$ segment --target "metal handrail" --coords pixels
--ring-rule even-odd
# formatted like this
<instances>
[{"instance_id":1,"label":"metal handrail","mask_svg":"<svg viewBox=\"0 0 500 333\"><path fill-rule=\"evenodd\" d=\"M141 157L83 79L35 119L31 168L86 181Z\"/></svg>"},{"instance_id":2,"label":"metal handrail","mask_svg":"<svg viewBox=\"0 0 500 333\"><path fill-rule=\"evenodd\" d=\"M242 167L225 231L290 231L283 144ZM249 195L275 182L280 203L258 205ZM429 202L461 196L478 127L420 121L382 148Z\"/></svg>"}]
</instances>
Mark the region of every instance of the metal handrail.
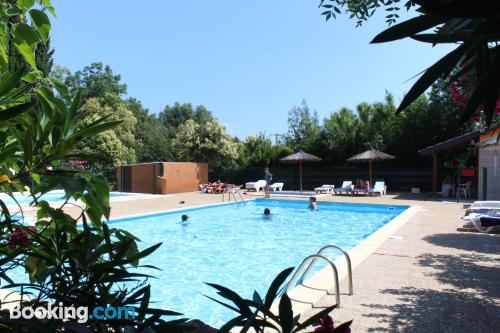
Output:
<instances>
[{"instance_id":1,"label":"metal handrail","mask_svg":"<svg viewBox=\"0 0 500 333\"><path fill-rule=\"evenodd\" d=\"M353 294L353 287L352 270L352 266L350 257L347 252L340 247L334 244L330 244L321 248L316 254L320 255L326 250L330 249L330 248L339 250L344 256L346 258L347 264L348 273L349 289L349 295L352 296ZM301 279L303 279L306 275L312 268L313 264L315 263L316 259L314 259L310 264L302 276Z\"/></svg>"},{"instance_id":2,"label":"metal handrail","mask_svg":"<svg viewBox=\"0 0 500 333\"><path fill-rule=\"evenodd\" d=\"M322 259L326 261L331 267L333 271L335 286L334 284L335 289L336 299L336 303L340 308L340 301L339 284L338 271L334 263L328 258L320 254L314 254L305 258L300 265L290 280L285 289L285 292L287 292L295 282L300 272L310 260L313 260L309 266L310 267L313 263L317 261L317 259Z\"/></svg>"},{"instance_id":3,"label":"metal handrail","mask_svg":"<svg viewBox=\"0 0 500 333\"><path fill-rule=\"evenodd\" d=\"M246 203L240 191L239 192L239 187L235 186L231 186L233 187L229 187L225 188L222 194L222 200L224 203L225 199L225 195L227 192L228 196L228 202L232 201L231 200L231 195L232 195L235 202L238 202L238 200L235 194L236 193L238 193L241 201L245 206L246 204Z\"/></svg>"}]
</instances>

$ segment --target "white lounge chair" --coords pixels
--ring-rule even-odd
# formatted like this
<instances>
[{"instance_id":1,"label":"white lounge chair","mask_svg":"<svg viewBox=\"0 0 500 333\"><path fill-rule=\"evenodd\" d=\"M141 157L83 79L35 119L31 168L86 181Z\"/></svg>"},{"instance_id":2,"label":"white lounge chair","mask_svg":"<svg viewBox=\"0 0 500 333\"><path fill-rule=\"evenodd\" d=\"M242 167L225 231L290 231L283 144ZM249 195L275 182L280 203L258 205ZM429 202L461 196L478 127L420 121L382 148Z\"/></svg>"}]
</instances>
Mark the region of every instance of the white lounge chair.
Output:
<instances>
[{"instance_id":1,"label":"white lounge chair","mask_svg":"<svg viewBox=\"0 0 500 333\"><path fill-rule=\"evenodd\" d=\"M480 213L473 213L463 218L467 223L468 221L473 226L479 231L483 233L488 233L488 232L500 230L500 213L490 213L486 214ZM469 227L466 223L463 227Z\"/></svg>"},{"instance_id":2,"label":"white lounge chair","mask_svg":"<svg viewBox=\"0 0 500 333\"><path fill-rule=\"evenodd\" d=\"M471 204L470 209L485 209L483 208L492 209L499 209L500 211L500 201L475 201L475 202Z\"/></svg>"},{"instance_id":3,"label":"white lounge chair","mask_svg":"<svg viewBox=\"0 0 500 333\"><path fill-rule=\"evenodd\" d=\"M266 184L266 181L264 180L259 180L256 182L249 182L245 184L245 189L250 190L254 190L257 192L261 189L262 189L262 191Z\"/></svg>"},{"instance_id":4,"label":"white lounge chair","mask_svg":"<svg viewBox=\"0 0 500 333\"><path fill-rule=\"evenodd\" d=\"M324 193L328 194L332 193L335 188L335 185L332 185L324 184L320 187L317 187L314 189L315 193Z\"/></svg>"},{"instance_id":5,"label":"white lounge chair","mask_svg":"<svg viewBox=\"0 0 500 333\"><path fill-rule=\"evenodd\" d=\"M282 191L283 189L284 183L280 182L277 183L276 183L269 185L270 189L270 190L275 191Z\"/></svg>"},{"instance_id":6,"label":"white lounge chair","mask_svg":"<svg viewBox=\"0 0 500 333\"><path fill-rule=\"evenodd\" d=\"M352 185L352 181L343 181L342 186L333 190L336 195L338 191L341 195L343 191L344 192L346 193L346 194L352 191L353 187Z\"/></svg>"},{"instance_id":7,"label":"white lounge chair","mask_svg":"<svg viewBox=\"0 0 500 333\"><path fill-rule=\"evenodd\" d=\"M387 186L386 186L384 181L376 181L373 188L370 191L370 193L377 193L381 195L386 195Z\"/></svg>"}]
</instances>

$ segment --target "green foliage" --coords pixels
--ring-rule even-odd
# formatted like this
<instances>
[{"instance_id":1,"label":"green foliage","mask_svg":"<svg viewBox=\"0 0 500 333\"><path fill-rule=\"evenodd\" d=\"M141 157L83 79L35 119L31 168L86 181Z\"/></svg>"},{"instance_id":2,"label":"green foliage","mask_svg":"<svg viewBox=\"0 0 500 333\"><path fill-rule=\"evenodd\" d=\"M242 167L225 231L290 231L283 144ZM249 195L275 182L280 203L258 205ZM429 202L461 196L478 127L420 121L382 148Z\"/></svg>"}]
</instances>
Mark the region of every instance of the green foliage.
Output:
<instances>
[{"instance_id":1,"label":"green foliage","mask_svg":"<svg viewBox=\"0 0 500 333\"><path fill-rule=\"evenodd\" d=\"M97 62L83 68L84 69L71 74L70 72L65 75L64 80L65 84L69 87L70 92L74 95L80 90L82 101L84 101L92 97L115 96L121 96L127 93L127 85L121 82L121 76L114 73L109 65L104 66L101 62Z\"/></svg>"},{"instance_id":2,"label":"green foliage","mask_svg":"<svg viewBox=\"0 0 500 333\"><path fill-rule=\"evenodd\" d=\"M243 143L243 149L240 150L240 155L238 163L241 167L252 166L259 166L264 167L276 163L278 159L292 153L293 149L291 147L281 144L273 145L271 140L263 134L247 137Z\"/></svg>"},{"instance_id":3,"label":"green foliage","mask_svg":"<svg viewBox=\"0 0 500 333\"><path fill-rule=\"evenodd\" d=\"M319 7L325 10L320 14L324 16L327 21L332 18L336 18L336 16L341 14L344 12L348 14L352 18L356 18L357 22L357 26L361 26L363 22L367 20L381 7L385 7L386 12L386 22L390 24L395 23L399 17L398 12L401 8L400 0L320 0ZM406 0L404 3L404 7L408 10L414 5L414 0Z\"/></svg>"},{"instance_id":4,"label":"green foliage","mask_svg":"<svg viewBox=\"0 0 500 333\"><path fill-rule=\"evenodd\" d=\"M172 131L187 121L192 119L197 123L203 125L214 120L214 119L210 111L208 111L203 105L197 106L195 110L190 103L186 103L182 104L176 102L173 106L167 105L162 112L159 113L158 118L163 124L166 127L172 130Z\"/></svg>"},{"instance_id":5,"label":"green foliage","mask_svg":"<svg viewBox=\"0 0 500 333\"><path fill-rule=\"evenodd\" d=\"M338 162L344 161L351 156L352 151L358 151L360 142L359 138L360 124L360 119L350 110L346 108L343 108L337 112L332 113L330 117L323 119L322 138L323 143L326 147L326 150L332 152Z\"/></svg>"},{"instance_id":6,"label":"green foliage","mask_svg":"<svg viewBox=\"0 0 500 333\"><path fill-rule=\"evenodd\" d=\"M194 112L193 116L193 120L199 124L205 124L214 120L212 113L208 110L202 105L198 106L197 106Z\"/></svg>"},{"instance_id":7,"label":"green foliage","mask_svg":"<svg viewBox=\"0 0 500 333\"><path fill-rule=\"evenodd\" d=\"M138 121L136 129L136 147L137 161L143 163L143 162L172 161L173 159L173 155L169 131L155 116L151 115L142 121Z\"/></svg>"},{"instance_id":8,"label":"green foliage","mask_svg":"<svg viewBox=\"0 0 500 333\"><path fill-rule=\"evenodd\" d=\"M150 288L145 282L146 276L130 271L140 265L140 260L154 251L159 244L139 252L136 238L123 230L111 229L102 221L110 218L109 187L104 178L87 171L79 171L70 167L72 160L99 162L102 158L95 150L87 151L81 149L82 142L87 142L111 132L118 125L121 131L114 133L121 141L132 143L131 129L136 125L133 114L121 100L110 97L104 102L97 98L88 98L84 107L80 108L80 92L70 97L67 87L46 77L50 58L48 42L50 26L44 13L31 8L34 6L55 14L49 0L1 2L0 10L0 55L0 191L15 199L12 191L27 192L31 197L37 220L35 226L27 227L22 222L23 211L8 207L0 200L0 278L7 283L6 287L23 294L23 305L36 307L47 303L62 302L64 306L112 306L133 305L138 316L135 320L100 320L92 317L87 323L65 322L61 320L12 320L0 314L1 331L59 332L63 331L90 332L146 332L172 332L182 320L167 322L161 316L178 314L173 312L149 308ZM65 201L58 206L49 206L42 195L55 188L63 188ZM30 277L30 283L18 284L9 277L10 270L23 266ZM70 215L66 210L68 205L80 207ZM32 25L24 23L27 11L31 14ZM107 108L117 113L106 118ZM126 282L136 283L136 287L125 287ZM44 49L45 57L40 56L39 49Z\"/></svg>"},{"instance_id":9,"label":"green foliage","mask_svg":"<svg viewBox=\"0 0 500 333\"><path fill-rule=\"evenodd\" d=\"M310 150L316 145L319 138L320 130L318 118L316 111L312 114L305 100L303 100L300 106L292 108L288 114L288 134L287 138L290 145L296 149Z\"/></svg>"},{"instance_id":10,"label":"green foliage","mask_svg":"<svg viewBox=\"0 0 500 333\"><path fill-rule=\"evenodd\" d=\"M196 123L194 120L190 119L177 128L175 136L172 141L172 146L176 159L182 161L207 162L214 168L226 165L230 166L238 157L239 144L226 133L225 129L217 120L213 120L203 125Z\"/></svg>"},{"instance_id":11,"label":"green foliage","mask_svg":"<svg viewBox=\"0 0 500 333\"><path fill-rule=\"evenodd\" d=\"M87 137L80 142L79 147L82 151L93 152L97 153L105 158L103 162L95 162L91 164L94 172L105 175L111 182L114 178L114 173L113 166L132 163L136 161L136 154L134 148L136 145L135 133L136 119L126 103L122 101L116 96L107 96L103 98L98 98L94 97L89 99L79 108L77 116L77 125L84 125L90 124L100 118L105 117L110 120L115 120L120 121L119 125L111 129L94 136Z\"/></svg>"}]
</instances>

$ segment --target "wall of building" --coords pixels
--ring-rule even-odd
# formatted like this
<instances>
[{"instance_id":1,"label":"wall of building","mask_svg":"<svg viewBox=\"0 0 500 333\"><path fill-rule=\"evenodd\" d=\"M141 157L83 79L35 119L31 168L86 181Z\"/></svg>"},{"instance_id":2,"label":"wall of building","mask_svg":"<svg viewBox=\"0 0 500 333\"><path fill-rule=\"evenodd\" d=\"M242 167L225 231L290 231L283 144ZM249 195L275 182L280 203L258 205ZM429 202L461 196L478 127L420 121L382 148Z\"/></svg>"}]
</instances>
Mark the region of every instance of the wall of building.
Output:
<instances>
[{"instance_id":1,"label":"wall of building","mask_svg":"<svg viewBox=\"0 0 500 333\"><path fill-rule=\"evenodd\" d=\"M164 164L164 176L166 179L166 185L167 193L176 193L197 191L200 184L208 183L208 163L176 162L168 162Z\"/></svg>"},{"instance_id":2,"label":"wall of building","mask_svg":"<svg viewBox=\"0 0 500 333\"><path fill-rule=\"evenodd\" d=\"M500 200L500 146L490 146L492 147L481 148L479 151L479 169L478 196L479 200ZM486 183L486 188L484 188L484 183ZM485 172L486 174L486 182L485 181Z\"/></svg>"},{"instance_id":3,"label":"wall of building","mask_svg":"<svg viewBox=\"0 0 500 333\"><path fill-rule=\"evenodd\" d=\"M148 163L124 166L120 166L116 168L117 186L118 190L126 192L159 194L165 194L185 192L197 191L200 184L208 182L208 163L178 162L157 162L155 163Z\"/></svg>"},{"instance_id":4,"label":"wall of building","mask_svg":"<svg viewBox=\"0 0 500 333\"><path fill-rule=\"evenodd\" d=\"M140 164L132 166L132 179L131 181L132 185L131 192L136 193L156 193L156 187L157 177L160 176L160 167L161 167L159 163L149 163L147 164Z\"/></svg>"}]
</instances>

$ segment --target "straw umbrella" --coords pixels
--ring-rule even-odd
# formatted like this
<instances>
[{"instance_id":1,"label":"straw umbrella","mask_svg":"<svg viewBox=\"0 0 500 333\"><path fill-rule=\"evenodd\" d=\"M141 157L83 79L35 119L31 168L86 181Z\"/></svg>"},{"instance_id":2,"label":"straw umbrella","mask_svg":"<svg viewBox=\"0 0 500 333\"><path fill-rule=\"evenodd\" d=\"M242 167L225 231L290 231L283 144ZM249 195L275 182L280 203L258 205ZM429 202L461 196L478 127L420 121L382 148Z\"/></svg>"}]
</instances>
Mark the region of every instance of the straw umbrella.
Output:
<instances>
[{"instance_id":1,"label":"straw umbrella","mask_svg":"<svg viewBox=\"0 0 500 333\"><path fill-rule=\"evenodd\" d=\"M280 159L280 162L285 163L291 164L295 164L298 163L299 165L299 170L300 188L300 192L302 192L302 163L305 162L320 162L321 158L315 156L304 152L301 150L296 153L285 157Z\"/></svg>"},{"instance_id":2,"label":"straw umbrella","mask_svg":"<svg viewBox=\"0 0 500 333\"><path fill-rule=\"evenodd\" d=\"M369 178L370 184L373 184L372 165L373 161L378 161L383 160L394 159L395 157L391 155L385 153L372 148L370 148L370 149L364 152L354 156L348 159L347 161L357 163L368 162L369 168Z\"/></svg>"}]
</instances>

